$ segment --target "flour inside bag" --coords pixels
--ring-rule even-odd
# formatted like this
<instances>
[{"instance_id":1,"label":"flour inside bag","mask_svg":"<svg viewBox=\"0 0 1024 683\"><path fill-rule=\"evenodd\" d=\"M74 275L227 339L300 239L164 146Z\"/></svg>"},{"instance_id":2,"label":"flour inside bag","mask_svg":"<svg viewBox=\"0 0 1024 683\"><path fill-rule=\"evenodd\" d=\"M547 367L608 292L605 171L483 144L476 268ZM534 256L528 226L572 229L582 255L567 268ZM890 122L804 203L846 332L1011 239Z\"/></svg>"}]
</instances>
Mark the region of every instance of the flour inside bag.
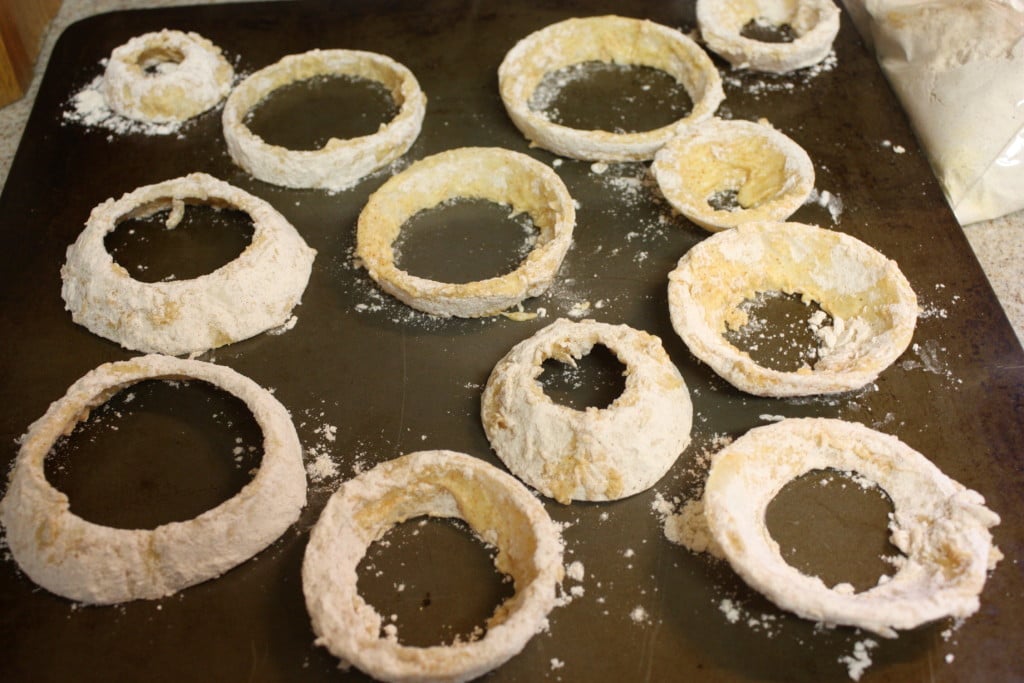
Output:
<instances>
[{"instance_id":1,"label":"flour inside bag","mask_svg":"<svg viewBox=\"0 0 1024 683\"><path fill-rule=\"evenodd\" d=\"M963 225L1004 215L1024 208L1024 0L844 0L864 36L873 45L881 67L905 109L959 222Z\"/></svg>"}]
</instances>

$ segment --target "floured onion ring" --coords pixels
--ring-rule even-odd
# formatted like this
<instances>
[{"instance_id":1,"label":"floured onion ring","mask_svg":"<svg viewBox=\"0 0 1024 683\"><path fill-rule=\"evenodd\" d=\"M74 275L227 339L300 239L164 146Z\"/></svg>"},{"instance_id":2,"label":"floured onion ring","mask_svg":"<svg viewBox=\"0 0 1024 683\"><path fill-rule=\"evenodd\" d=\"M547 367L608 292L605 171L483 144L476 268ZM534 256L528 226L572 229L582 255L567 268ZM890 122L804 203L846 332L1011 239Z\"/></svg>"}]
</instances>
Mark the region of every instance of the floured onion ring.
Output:
<instances>
[{"instance_id":1,"label":"floured onion ring","mask_svg":"<svg viewBox=\"0 0 1024 683\"><path fill-rule=\"evenodd\" d=\"M558 530L539 501L510 475L474 457L450 451L420 451L387 462L344 483L328 502L310 536L302 568L303 591L318 645L323 645L336 657L381 681L465 681L485 674L520 652L533 635L545 628L563 574L561 537ZM423 515L464 519L481 539L497 547L496 568L514 580L515 594L494 611L481 640L418 648L400 644L393 633L382 639L382 616L358 594L357 566L371 544L397 523Z\"/></svg>"},{"instance_id":2,"label":"floured onion ring","mask_svg":"<svg viewBox=\"0 0 1024 683\"><path fill-rule=\"evenodd\" d=\"M603 501L621 499L649 488L666 473L689 442L692 422L692 406L687 386L656 336L622 325L611 325L588 320L577 322L560 319L514 347L493 369L482 396L482 422L493 449L514 474L545 495L567 504L572 500ZM582 411L552 402L536 379L543 373L543 361L552 358L571 365L590 352L596 343L608 347L626 367L624 392L606 408L589 407Z\"/></svg>"},{"instance_id":3,"label":"floured onion ring","mask_svg":"<svg viewBox=\"0 0 1024 683\"><path fill-rule=\"evenodd\" d=\"M773 73L785 73L819 63L828 56L840 26L839 9L831 0L696 0L697 21L702 37L710 49L724 58L735 67ZM791 42L770 42L744 37L741 33L750 22L777 27L788 26L796 36Z\"/></svg>"},{"instance_id":4,"label":"floured onion ring","mask_svg":"<svg viewBox=\"0 0 1024 683\"><path fill-rule=\"evenodd\" d=\"M949 478L922 455L897 439L859 424L834 419L806 418L788 420L753 429L718 453L713 460L704 495L705 514L709 527L735 571L750 585L778 605L808 619L863 628L883 636L896 637L896 629L908 629L944 617L966 618L977 611L987 572L1001 556L988 529L1000 522L999 516L984 506L983 496ZM891 499L894 510L890 522L891 542L903 552L894 575L861 592L830 588L817 577L806 575L784 561L765 524L766 507L788 482L809 472L823 469L853 472L879 485Z\"/></svg>"},{"instance_id":5,"label":"floured onion ring","mask_svg":"<svg viewBox=\"0 0 1024 683\"><path fill-rule=\"evenodd\" d=\"M305 503L306 483L301 446L288 412L271 394L251 380L226 367L203 362L150 354L127 361L103 364L82 377L31 426L23 438L7 491L0 505L0 518L6 530L7 542L17 563L33 582L56 594L85 603L109 604L138 599L157 599L220 575L256 554L277 539L297 518ZM54 488L45 478L44 461L53 444L117 391L146 379L203 380L242 399L262 429L264 456L253 479L234 497L188 521L163 524L151 530L113 528L92 523L70 512L68 496Z\"/></svg>"},{"instance_id":6,"label":"floured onion ring","mask_svg":"<svg viewBox=\"0 0 1024 683\"><path fill-rule=\"evenodd\" d=\"M688 125L711 116L724 98L720 76L706 53L693 41L678 31L649 21L615 16L570 19L550 25L520 40L506 55L498 70L500 94L509 115L516 126L533 144L565 156L589 160L649 160L662 145ZM531 108L530 100L546 75L564 68L591 61L646 66L666 72L684 87L694 103L688 115L670 124L651 131L628 133L574 129L552 122L541 112Z\"/></svg>"},{"instance_id":7,"label":"floured onion ring","mask_svg":"<svg viewBox=\"0 0 1024 683\"><path fill-rule=\"evenodd\" d=\"M806 201L814 187L814 168L806 152L795 142L763 121L758 123L736 120L711 119L687 128L685 133L669 141L655 156L652 171L665 197L673 207L693 222L710 231L726 230L744 222L785 220ZM716 208L713 202L726 200L733 195L738 208Z\"/></svg>"},{"instance_id":8,"label":"floured onion ring","mask_svg":"<svg viewBox=\"0 0 1024 683\"><path fill-rule=\"evenodd\" d=\"M911 342L918 312L916 296L897 264L868 245L846 234L799 223L745 223L731 230L715 233L689 250L670 274L668 292L672 324L691 352L739 390L763 396L800 396L848 391L864 386L899 357ZM740 305L764 293L800 294L805 300L815 301L833 321L816 332L822 343L816 364L791 372L769 369L754 362L748 354L728 342L723 335L746 324L749 318Z\"/></svg>"},{"instance_id":9,"label":"floured onion ring","mask_svg":"<svg viewBox=\"0 0 1024 683\"><path fill-rule=\"evenodd\" d=\"M230 91L234 75L233 69L218 47L198 33L166 30L136 36L113 50L107 63L102 84L103 95L111 110L124 117L152 123L180 122L198 115L217 105Z\"/></svg>"},{"instance_id":10,"label":"floured onion ring","mask_svg":"<svg viewBox=\"0 0 1024 683\"><path fill-rule=\"evenodd\" d=\"M419 135L426 108L426 98L412 72L389 57L371 52L341 49L317 50L289 56L252 74L235 87L226 102L222 118L223 131L230 155L236 164L258 179L277 185L294 188L315 188L337 191L347 189L372 172L383 167L406 152ZM350 76L377 81L387 88L398 107L398 113L375 133L349 139L332 138L319 150L292 150L266 142L246 127L245 118L270 93L288 84L324 76Z\"/></svg>"},{"instance_id":11,"label":"floured onion ring","mask_svg":"<svg viewBox=\"0 0 1024 683\"><path fill-rule=\"evenodd\" d=\"M470 148L450 150L422 159L388 180L369 199L358 219L356 255L373 279L387 292L413 308L442 317L479 317L497 314L529 297L538 296L550 286L571 243L575 219L574 203L561 179L552 169L526 155L501 148ZM500 276L466 283L445 283L414 276L396 266L393 245L404 223L418 212L456 198L481 199L510 206L514 213L527 213L539 231L534 248L514 271Z\"/></svg>"},{"instance_id":12,"label":"floured onion ring","mask_svg":"<svg viewBox=\"0 0 1024 683\"><path fill-rule=\"evenodd\" d=\"M62 296L75 321L100 336L116 342L128 349L175 355L200 352L244 339L285 323L304 292L316 252L308 246L289 222L268 203L212 176L198 173L135 189L116 200L110 199L94 208L81 235L67 250L67 259L61 271L63 281ZM146 283L134 279L106 250L104 239L123 218L148 216L163 209L171 209L167 225L175 228L188 202L241 209L249 215L255 228L250 243L237 258L210 273L191 279Z\"/></svg>"}]
</instances>

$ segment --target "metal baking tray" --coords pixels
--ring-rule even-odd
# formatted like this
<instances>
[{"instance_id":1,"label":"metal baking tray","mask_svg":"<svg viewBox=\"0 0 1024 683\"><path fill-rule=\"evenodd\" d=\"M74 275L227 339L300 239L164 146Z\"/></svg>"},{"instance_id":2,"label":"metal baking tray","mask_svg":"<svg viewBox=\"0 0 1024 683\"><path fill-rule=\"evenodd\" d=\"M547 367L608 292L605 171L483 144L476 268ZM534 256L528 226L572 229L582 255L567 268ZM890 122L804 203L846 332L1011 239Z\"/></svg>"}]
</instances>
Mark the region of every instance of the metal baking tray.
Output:
<instances>
[{"instance_id":1,"label":"metal baking tray","mask_svg":"<svg viewBox=\"0 0 1024 683\"><path fill-rule=\"evenodd\" d=\"M994 535L1006 558L989 577L978 613L963 624L933 623L871 646L863 681L1009 681L1024 676L1020 661L1024 485L1024 354L949 209L899 106L845 13L832 66L779 77L734 71L715 58L726 82L722 116L768 119L808 150L817 171L816 187L842 202L810 202L793 219L848 232L897 260L919 296L923 312L911 348L870 387L842 396L781 400L743 396L694 359L670 327L666 274L706 233L670 211L651 182L646 163L590 165L531 148L506 117L497 90L497 68L507 49L528 33L565 17L614 13L643 17L687 31L695 29L693 2L444 2L368 1L212 5L111 13L71 25L56 45L0 202L0 320L2 326L0 439L5 463L15 458L18 436L76 379L98 364L134 355L72 323L60 297L60 266L93 205L137 187L202 170L271 201L319 253L293 330L264 335L205 354L269 387L292 414L310 462L334 466L311 473L309 503L297 524L266 551L222 577L161 600L105 607L78 606L34 586L9 557L0 563L0 679L7 681L359 680L314 642L302 597L300 567L308 532L337 483L374 464L413 450L443 448L466 452L499 466L480 425L478 397L491 368L511 346L560 316L575 314L634 326L659 336L688 383L696 407L692 443L667 476L651 490L619 502L545 506L565 526L566 560L583 563L582 593L550 615L550 628L489 677L495 681L573 680L844 681L858 668L848 663L869 634L817 625L780 611L742 583L726 565L667 541L653 503L699 495L704 459L724 441L778 416L830 416L853 420L899 436L955 479L981 492L1003 518ZM64 120L70 97L98 74L109 51L133 36L163 27L197 31L222 47L242 75L309 48L354 48L386 53L414 71L429 99L423 132L403 160L340 193L283 189L257 181L231 163L221 135L219 110L206 113L174 135L115 134ZM412 311L380 292L352 260L355 221L369 194L403 164L442 150L471 145L507 147L554 165L579 205L574 243L552 291L525 304L539 319L436 320ZM256 427L236 401L199 383L173 388L153 382L99 412L48 462L48 475L71 496L73 510L102 523L145 526L191 516L236 492L258 460ZM420 645L470 633L510 590L494 573L486 550L455 525L410 522L371 550L359 586L384 615L395 614L402 638ZM836 483L801 481L786 489L772 509L771 529L795 562L834 580L873 581L885 550L885 496ZM204 272L244 246L244 221L225 211L218 231L193 229L169 236L141 225L112 248L140 274ZM469 267L501 268L481 255L522 245L515 227L496 231L472 251L462 241L502 220L486 207L467 206L448 216L460 229L410 241L406 249L443 277L474 277ZM277 103L278 125L295 128L295 145L322 127L360 125L360 110L349 116L300 88ZM617 362L595 352L576 375L545 371L550 393L598 404L615 395ZM579 98L583 120L623 86L612 80L604 97ZM659 114L657 98L625 115Z\"/></svg>"}]
</instances>

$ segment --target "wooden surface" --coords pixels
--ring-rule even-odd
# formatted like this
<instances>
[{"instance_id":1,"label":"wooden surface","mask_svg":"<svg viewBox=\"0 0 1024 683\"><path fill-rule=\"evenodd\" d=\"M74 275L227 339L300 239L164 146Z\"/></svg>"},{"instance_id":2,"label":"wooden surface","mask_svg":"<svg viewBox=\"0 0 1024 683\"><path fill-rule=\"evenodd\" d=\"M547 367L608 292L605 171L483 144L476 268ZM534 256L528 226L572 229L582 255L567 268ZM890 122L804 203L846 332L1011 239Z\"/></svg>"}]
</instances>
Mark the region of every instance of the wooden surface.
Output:
<instances>
[{"instance_id":1,"label":"wooden surface","mask_svg":"<svg viewBox=\"0 0 1024 683\"><path fill-rule=\"evenodd\" d=\"M61 0L0 0L0 107L18 99L24 95L31 77L33 64L38 54L41 40L47 26L56 14L61 4Z\"/></svg>"}]
</instances>

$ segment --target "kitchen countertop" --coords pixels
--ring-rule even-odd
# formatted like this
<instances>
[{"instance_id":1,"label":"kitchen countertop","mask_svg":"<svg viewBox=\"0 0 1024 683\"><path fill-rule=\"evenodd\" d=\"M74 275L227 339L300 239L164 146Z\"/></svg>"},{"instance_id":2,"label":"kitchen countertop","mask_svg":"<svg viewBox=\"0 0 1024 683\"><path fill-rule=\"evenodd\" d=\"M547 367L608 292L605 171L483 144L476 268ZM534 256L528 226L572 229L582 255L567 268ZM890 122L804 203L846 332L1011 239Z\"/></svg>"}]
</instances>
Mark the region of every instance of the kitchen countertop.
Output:
<instances>
[{"instance_id":1,"label":"kitchen countertop","mask_svg":"<svg viewBox=\"0 0 1024 683\"><path fill-rule=\"evenodd\" d=\"M964 231L1019 339L1024 343L1024 210L1000 218L964 226ZM34 102L39 83L56 40L67 26L87 16L118 10L183 5L207 4L196 0L64 0L60 10L46 33L34 70L33 80L25 96L20 100L0 109L0 182L5 182L25 125Z\"/></svg>"}]
</instances>

